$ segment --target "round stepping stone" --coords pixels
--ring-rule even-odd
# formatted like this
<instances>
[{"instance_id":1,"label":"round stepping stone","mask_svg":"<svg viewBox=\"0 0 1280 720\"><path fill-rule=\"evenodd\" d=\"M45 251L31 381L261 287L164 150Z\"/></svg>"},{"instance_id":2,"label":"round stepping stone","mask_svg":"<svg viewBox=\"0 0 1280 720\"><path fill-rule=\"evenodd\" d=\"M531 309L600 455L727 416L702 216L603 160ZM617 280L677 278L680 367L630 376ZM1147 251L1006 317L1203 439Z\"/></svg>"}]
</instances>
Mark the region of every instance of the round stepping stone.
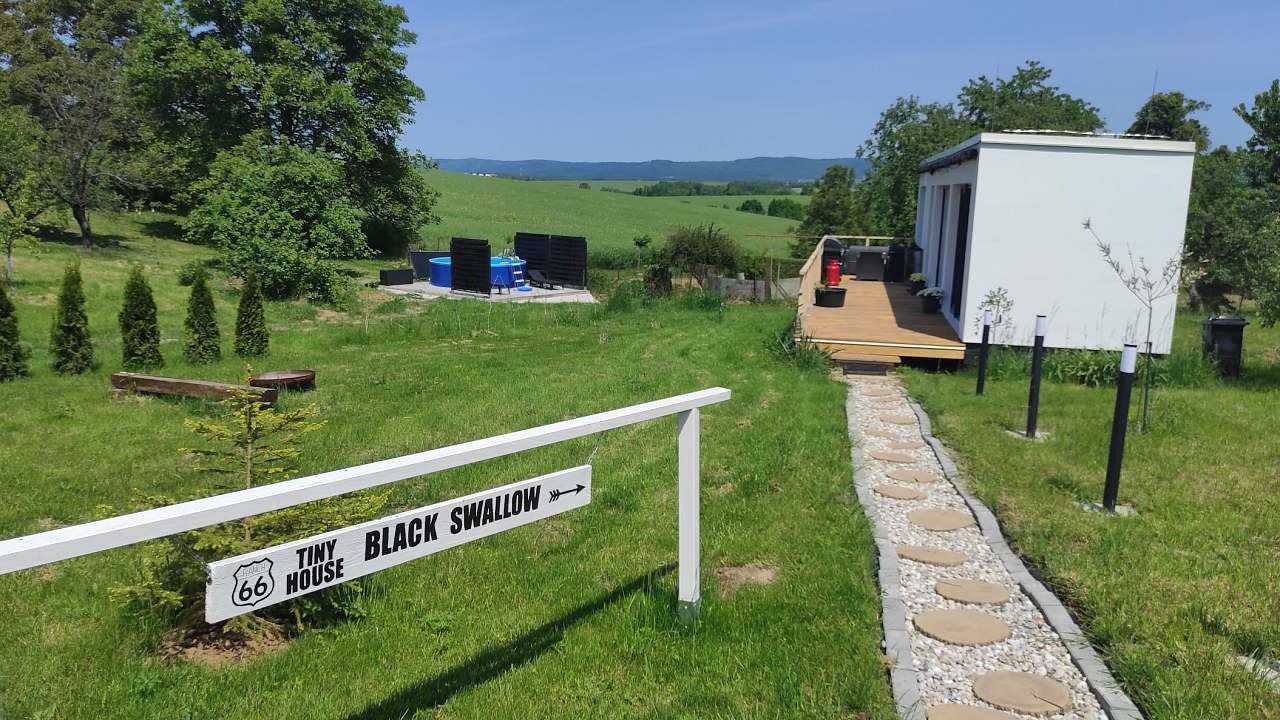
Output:
<instances>
[{"instance_id":1,"label":"round stepping stone","mask_svg":"<svg viewBox=\"0 0 1280 720\"><path fill-rule=\"evenodd\" d=\"M923 449L926 445L921 442L913 440L899 440L888 443L888 448L896 450L910 450Z\"/></svg>"},{"instance_id":2,"label":"round stepping stone","mask_svg":"<svg viewBox=\"0 0 1280 720\"><path fill-rule=\"evenodd\" d=\"M937 482L940 478L925 471L910 469L896 469L886 473L886 477L903 482L928 483Z\"/></svg>"},{"instance_id":3,"label":"round stepping stone","mask_svg":"<svg viewBox=\"0 0 1280 720\"><path fill-rule=\"evenodd\" d=\"M893 389L881 387L872 387L864 390L862 395L869 397L887 397L898 394Z\"/></svg>"},{"instance_id":4,"label":"round stepping stone","mask_svg":"<svg viewBox=\"0 0 1280 720\"><path fill-rule=\"evenodd\" d=\"M865 436L889 439L900 439L902 436L896 433L890 431L877 428L868 428L862 432Z\"/></svg>"},{"instance_id":5,"label":"round stepping stone","mask_svg":"<svg viewBox=\"0 0 1280 720\"><path fill-rule=\"evenodd\" d=\"M1014 716L995 710L971 705L949 704L935 705L927 710L927 720L1018 720Z\"/></svg>"},{"instance_id":6,"label":"round stepping stone","mask_svg":"<svg viewBox=\"0 0 1280 720\"><path fill-rule=\"evenodd\" d=\"M880 418L883 421L891 424L907 426L908 425L916 425L916 419L914 416L904 415L887 415Z\"/></svg>"},{"instance_id":7,"label":"round stepping stone","mask_svg":"<svg viewBox=\"0 0 1280 720\"><path fill-rule=\"evenodd\" d=\"M971 610L933 610L917 613L913 618L913 623L920 632L927 636L949 644L961 646L979 646L993 644L1008 639L1011 633L1009 625L1004 621L988 613Z\"/></svg>"},{"instance_id":8,"label":"round stepping stone","mask_svg":"<svg viewBox=\"0 0 1280 720\"><path fill-rule=\"evenodd\" d=\"M975 524L972 516L968 513L954 510L936 509L919 509L909 513L907 518L917 525L932 531L950 531L973 526Z\"/></svg>"},{"instance_id":9,"label":"round stepping stone","mask_svg":"<svg viewBox=\"0 0 1280 720\"><path fill-rule=\"evenodd\" d=\"M998 584L978 580L958 578L945 578L938 581L935 586L935 590L940 596L960 603L977 604L1003 604L1009 600L1010 594L1006 588Z\"/></svg>"},{"instance_id":10,"label":"round stepping stone","mask_svg":"<svg viewBox=\"0 0 1280 720\"><path fill-rule=\"evenodd\" d=\"M897 545L896 550L900 557L927 564L948 567L959 566L968 560L967 555L945 549L914 545Z\"/></svg>"},{"instance_id":11,"label":"round stepping stone","mask_svg":"<svg viewBox=\"0 0 1280 720\"><path fill-rule=\"evenodd\" d=\"M870 456L878 460L895 463L912 463L916 461L915 457L907 454L887 451L871 451Z\"/></svg>"},{"instance_id":12,"label":"round stepping stone","mask_svg":"<svg viewBox=\"0 0 1280 720\"><path fill-rule=\"evenodd\" d=\"M997 708L1027 715L1044 715L1061 713L1072 708L1073 704L1068 688L1062 683L1047 677L1028 673L1008 671L996 671L976 677L973 682L973 691L976 697Z\"/></svg>"},{"instance_id":13,"label":"round stepping stone","mask_svg":"<svg viewBox=\"0 0 1280 720\"><path fill-rule=\"evenodd\" d=\"M926 497L927 493L915 488L897 485L885 484L873 486L874 491L879 494L888 497L901 500L918 500Z\"/></svg>"}]
</instances>

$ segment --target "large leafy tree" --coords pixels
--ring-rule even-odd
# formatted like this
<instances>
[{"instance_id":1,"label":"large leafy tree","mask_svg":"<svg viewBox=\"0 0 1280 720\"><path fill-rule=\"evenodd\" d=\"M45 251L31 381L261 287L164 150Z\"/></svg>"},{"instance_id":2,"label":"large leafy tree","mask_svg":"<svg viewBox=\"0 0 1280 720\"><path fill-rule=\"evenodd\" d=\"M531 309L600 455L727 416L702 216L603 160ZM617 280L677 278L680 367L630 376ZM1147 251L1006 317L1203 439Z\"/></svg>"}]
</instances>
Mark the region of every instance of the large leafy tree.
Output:
<instances>
[{"instance_id":1,"label":"large leafy tree","mask_svg":"<svg viewBox=\"0 0 1280 720\"><path fill-rule=\"evenodd\" d=\"M1210 145L1209 131L1199 120L1191 117L1193 113L1210 108L1208 103L1190 98L1178 91L1154 93L1136 113L1134 121L1127 130L1127 133L1165 136L1175 140L1194 141L1198 151L1204 152Z\"/></svg>"},{"instance_id":2,"label":"large leafy tree","mask_svg":"<svg viewBox=\"0 0 1280 720\"><path fill-rule=\"evenodd\" d=\"M136 128L124 96L123 77L127 41L134 33L138 0L0 0L0 94L6 104L25 109L41 128L39 176L42 186L70 210L80 229L83 244L89 248L93 241L89 211L109 204L119 188L135 184L127 153L136 141Z\"/></svg>"},{"instance_id":3,"label":"large leafy tree","mask_svg":"<svg viewBox=\"0 0 1280 720\"><path fill-rule=\"evenodd\" d=\"M858 233L853 190L854 174L848 166L834 165L827 169L815 185L811 201L805 209L804 218L796 231L797 237L791 248L791 255L798 257L807 256L814 246L813 237L830 234L849 235Z\"/></svg>"},{"instance_id":4,"label":"large leafy tree","mask_svg":"<svg viewBox=\"0 0 1280 720\"><path fill-rule=\"evenodd\" d=\"M900 98L883 112L874 127L871 136L857 152L870 161L870 169L859 190L869 210L870 221L868 231L909 238L914 232L920 165L925 158L963 140L974 132L973 125L959 117L953 104L923 103L914 97Z\"/></svg>"},{"instance_id":5,"label":"large leafy tree","mask_svg":"<svg viewBox=\"0 0 1280 720\"><path fill-rule=\"evenodd\" d=\"M20 244L34 244L34 232L37 219L53 204L53 200L39 179L39 127L22 108L0 108L0 204L0 246L5 254L4 281L13 285L13 253Z\"/></svg>"},{"instance_id":6,"label":"large leafy tree","mask_svg":"<svg viewBox=\"0 0 1280 720\"><path fill-rule=\"evenodd\" d=\"M1035 61L1027 61L1008 78L994 80L981 76L968 82L953 103L924 103L915 97L901 97L883 112L868 139L857 152L871 162L867 178L855 191L855 198L868 209L866 231L909 237L914 234L919 167L922 160L978 132L1023 129L1089 132L1104 126L1097 108L1049 83L1052 71Z\"/></svg>"},{"instance_id":7,"label":"large leafy tree","mask_svg":"<svg viewBox=\"0 0 1280 720\"><path fill-rule=\"evenodd\" d=\"M1053 72L1035 60L1030 60L1017 68L1009 78L992 80L983 75L971 81L960 91L957 103L961 116L977 129L992 131L1019 129L1092 132L1101 129L1104 124L1097 108L1089 103L1066 93L1056 86L1047 84Z\"/></svg>"},{"instance_id":8,"label":"large leafy tree","mask_svg":"<svg viewBox=\"0 0 1280 720\"><path fill-rule=\"evenodd\" d=\"M1233 110L1254 132L1245 145L1248 154L1250 178L1255 187L1261 187L1271 191L1280 192L1280 79L1272 81L1268 89L1256 96L1251 107L1241 103Z\"/></svg>"},{"instance_id":9,"label":"large leafy tree","mask_svg":"<svg viewBox=\"0 0 1280 720\"><path fill-rule=\"evenodd\" d=\"M406 27L405 10L376 0L177 0L151 6L145 14L129 76L143 104L150 109L158 139L190 154L188 163L174 171L191 182L203 176L219 152L238 146L251 133L259 133L271 143L290 145L340 159L347 193L362 211L363 229L371 245L384 251L403 248L418 226L433 220L434 195L414 166L416 158L398 147L397 140L424 93L405 75L406 58L402 50L417 39Z\"/></svg>"}]
</instances>

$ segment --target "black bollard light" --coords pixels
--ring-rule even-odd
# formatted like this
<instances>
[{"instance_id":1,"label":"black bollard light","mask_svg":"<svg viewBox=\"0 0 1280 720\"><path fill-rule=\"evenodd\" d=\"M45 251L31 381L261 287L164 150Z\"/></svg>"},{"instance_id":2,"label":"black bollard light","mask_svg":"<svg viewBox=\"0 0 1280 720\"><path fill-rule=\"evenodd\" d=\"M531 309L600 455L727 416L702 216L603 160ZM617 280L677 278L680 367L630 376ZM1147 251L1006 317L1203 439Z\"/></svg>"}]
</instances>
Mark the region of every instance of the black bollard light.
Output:
<instances>
[{"instance_id":1,"label":"black bollard light","mask_svg":"<svg viewBox=\"0 0 1280 720\"><path fill-rule=\"evenodd\" d=\"M1117 390L1103 500L1103 506L1109 512L1115 511L1126 436L1131 393L1137 358L1137 346L1133 344L1125 344L1123 351L1119 371L1117 377Z\"/></svg>"},{"instance_id":2,"label":"black bollard light","mask_svg":"<svg viewBox=\"0 0 1280 720\"><path fill-rule=\"evenodd\" d=\"M989 347L990 332L992 324L992 312L989 310L984 311L982 335L978 361L978 370L976 390L976 395L982 396L984 393Z\"/></svg>"},{"instance_id":3,"label":"black bollard light","mask_svg":"<svg viewBox=\"0 0 1280 720\"><path fill-rule=\"evenodd\" d=\"M1035 336L1032 354L1031 380L1029 393L1026 437L1030 439L1036 439L1037 421L1043 358L1047 319L1046 315L1037 315L1035 329Z\"/></svg>"}]
</instances>

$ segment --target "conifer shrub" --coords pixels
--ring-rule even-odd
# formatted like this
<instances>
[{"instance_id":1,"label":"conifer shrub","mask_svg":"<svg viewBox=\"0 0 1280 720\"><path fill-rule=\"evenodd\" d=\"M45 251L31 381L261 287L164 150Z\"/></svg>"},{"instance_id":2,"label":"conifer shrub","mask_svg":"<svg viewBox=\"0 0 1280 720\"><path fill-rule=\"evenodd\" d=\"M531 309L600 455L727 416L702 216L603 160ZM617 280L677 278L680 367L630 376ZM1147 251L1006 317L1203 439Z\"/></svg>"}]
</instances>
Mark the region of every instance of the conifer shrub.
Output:
<instances>
[{"instance_id":1,"label":"conifer shrub","mask_svg":"<svg viewBox=\"0 0 1280 720\"><path fill-rule=\"evenodd\" d=\"M347 496L331 498L174 535L146 546L137 579L110 587L109 594L116 603L135 615L159 618L179 629L195 631L202 627L206 578L203 564L362 522L380 515L387 501L387 493L359 493ZM246 489L291 477L303 452L298 444L302 437L322 428L315 405L289 411L273 408L248 389L235 389L224 403L225 420L187 419L184 426L205 441L198 447L180 449L185 457L195 457L197 469L218 480L211 492ZM221 631L249 637L295 635L313 627L365 616L371 578L359 578L225 621ZM144 497L141 501L148 507L172 504L172 498Z\"/></svg>"},{"instance_id":2,"label":"conifer shrub","mask_svg":"<svg viewBox=\"0 0 1280 720\"><path fill-rule=\"evenodd\" d=\"M29 375L28 360L29 354L26 347L20 342L19 332L15 312L15 307L8 295L4 283L0 283L0 382L12 380Z\"/></svg>"},{"instance_id":3,"label":"conifer shrub","mask_svg":"<svg viewBox=\"0 0 1280 720\"><path fill-rule=\"evenodd\" d=\"M186 318L184 324L184 357L187 362L193 364L202 364L216 361L221 358L220 337L213 297L208 287L206 273L202 268L195 273L191 287Z\"/></svg>"},{"instance_id":4,"label":"conifer shrub","mask_svg":"<svg viewBox=\"0 0 1280 720\"><path fill-rule=\"evenodd\" d=\"M125 284L123 305L118 317L122 341L122 361L124 369L133 371L159 368L165 364L159 347L160 335L157 320L157 309L150 287L140 266L135 266Z\"/></svg>"},{"instance_id":5,"label":"conifer shrub","mask_svg":"<svg viewBox=\"0 0 1280 720\"><path fill-rule=\"evenodd\" d=\"M94 368L94 353L89 329L81 276L78 265L72 264L66 268L62 285L58 298L50 341L51 368L59 374L82 374Z\"/></svg>"},{"instance_id":6,"label":"conifer shrub","mask_svg":"<svg viewBox=\"0 0 1280 720\"><path fill-rule=\"evenodd\" d=\"M250 270L244 279L244 284L238 307L235 332L235 354L245 357L261 356L267 354L269 347L269 335L265 321L261 284L258 275Z\"/></svg>"}]
</instances>

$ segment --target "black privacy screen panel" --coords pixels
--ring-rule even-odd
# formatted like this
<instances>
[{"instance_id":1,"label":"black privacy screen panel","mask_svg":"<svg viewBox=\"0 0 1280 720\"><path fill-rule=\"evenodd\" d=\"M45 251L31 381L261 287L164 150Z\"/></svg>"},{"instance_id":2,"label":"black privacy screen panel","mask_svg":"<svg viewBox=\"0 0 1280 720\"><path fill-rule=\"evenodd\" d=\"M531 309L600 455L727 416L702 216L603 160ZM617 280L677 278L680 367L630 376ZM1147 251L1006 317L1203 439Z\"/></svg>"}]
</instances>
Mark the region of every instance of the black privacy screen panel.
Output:
<instances>
[{"instance_id":1,"label":"black privacy screen panel","mask_svg":"<svg viewBox=\"0 0 1280 720\"><path fill-rule=\"evenodd\" d=\"M537 270L545 274L547 269L547 252L550 235L521 232L517 232L514 237L514 250L516 255L526 262L526 270Z\"/></svg>"},{"instance_id":2,"label":"black privacy screen panel","mask_svg":"<svg viewBox=\"0 0 1280 720\"><path fill-rule=\"evenodd\" d=\"M490 262L490 244L484 240L453 237L451 241L450 248L452 282L451 286L453 291L471 292L489 295L491 287Z\"/></svg>"},{"instance_id":3,"label":"black privacy screen panel","mask_svg":"<svg viewBox=\"0 0 1280 720\"><path fill-rule=\"evenodd\" d=\"M587 240L583 237L551 235L549 239L545 273L550 282L573 287L586 288Z\"/></svg>"}]
</instances>

